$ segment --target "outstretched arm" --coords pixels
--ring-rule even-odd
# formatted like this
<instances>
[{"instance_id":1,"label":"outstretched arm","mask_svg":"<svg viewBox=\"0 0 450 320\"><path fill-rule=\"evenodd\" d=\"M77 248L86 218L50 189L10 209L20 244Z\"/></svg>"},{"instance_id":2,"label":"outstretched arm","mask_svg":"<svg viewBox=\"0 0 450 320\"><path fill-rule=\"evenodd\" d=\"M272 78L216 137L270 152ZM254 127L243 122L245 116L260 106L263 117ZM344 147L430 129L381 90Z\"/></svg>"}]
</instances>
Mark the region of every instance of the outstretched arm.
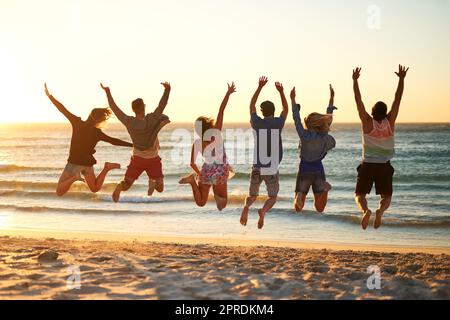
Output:
<instances>
[{"instance_id":1,"label":"outstretched arm","mask_svg":"<svg viewBox=\"0 0 450 320\"><path fill-rule=\"evenodd\" d=\"M215 125L215 128L219 130L222 130L223 124L224 112L228 102L229 98L232 93L236 92L236 90L234 82L232 82L232 85L228 84L228 89L222 102L220 106Z\"/></svg>"},{"instance_id":2,"label":"outstretched arm","mask_svg":"<svg viewBox=\"0 0 450 320\"><path fill-rule=\"evenodd\" d=\"M164 110L167 105L171 89L171 86L169 82L164 82L160 84L164 86L164 92L161 98L158 106L155 110L154 113L157 115L161 115L164 111Z\"/></svg>"},{"instance_id":3,"label":"outstretched arm","mask_svg":"<svg viewBox=\"0 0 450 320\"><path fill-rule=\"evenodd\" d=\"M366 112L365 107L362 101L361 95L359 87L358 80L360 76L361 68L357 68L353 70L353 87L354 91L355 99L357 106L358 113L360 118L363 123L370 121L371 118L369 114Z\"/></svg>"},{"instance_id":4,"label":"outstretched arm","mask_svg":"<svg viewBox=\"0 0 450 320\"><path fill-rule=\"evenodd\" d=\"M61 103L50 94L47 87L46 82L44 85L45 89L45 93L46 95L60 112L71 122L76 119L77 119L77 117L67 110L63 104Z\"/></svg>"},{"instance_id":5,"label":"outstretched arm","mask_svg":"<svg viewBox=\"0 0 450 320\"><path fill-rule=\"evenodd\" d=\"M334 89L331 84L329 85L330 91L330 97L328 106L330 106L328 107L334 106L334 101L335 93Z\"/></svg>"},{"instance_id":6,"label":"outstretched arm","mask_svg":"<svg viewBox=\"0 0 450 320\"><path fill-rule=\"evenodd\" d=\"M128 116L117 106L111 94L110 89L109 87L105 87L101 82L101 87L105 92L107 96L109 106L118 119L123 123L125 122Z\"/></svg>"},{"instance_id":7,"label":"outstretched arm","mask_svg":"<svg viewBox=\"0 0 450 320\"><path fill-rule=\"evenodd\" d=\"M300 138L304 137L306 135L306 131L303 126L301 121L300 114L300 105L296 103L296 93L295 86L291 91L290 95L292 107L292 114L297 132Z\"/></svg>"},{"instance_id":8,"label":"outstretched arm","mask_svg":"<svg viewBox=\"0 0 450 320\"><path fill-rule=\"evenodd\" d=\"M282 104L283 109L280 116L284 118L285 120L287 117L289 108L288 105L284 92L284 90L283 86L280 82L276 82L275 85L277 90L279 91L282 103Z\"/></svg>"},{"instance_id":9,"label":"outstretched arm","mask_svg":"<svg viewBox=\"0 0 450 320\"><path fill-rule=\"evenodd\" d=\"M190 165L193 170L198 174L196 175L200 175L200 171L196 163L196 160L197 156L201 149L201 141L199 140L194 141L194 142L192 146L191 153L191 161ZM200 145L197 144L200 143Z\"/></svg>"},{"instance_id":10,"label":"outstretched arm","mask_svg":"<svg viewBox=\"0 0 450 320\"><path fill-rule=\"evenodd\" d=\"M111 137L102 132L100 138L100 140L111 144L116 146L133 147L133 144L130 143L116 138Z\"/></svg>"},{"instance_id":11,"label":"outstretched arm","mask_svg":"<svg viewBox=\"0 0 450 320\"><path fill-rule=\"evenodd\" d=\"M251 100L250 107L250 114L256 113L256 103L258 99L260 93L263 87L267 84L268 80L267 77L263 76L259 78L259 82L258 87L253 96Z\"/></svg>"},{"instance_id":12,"label":"outstretched arm","mask_svg":"<svg viewBox=\"0 0 450 320\"><path fill-rule=\"evenodd\" d=\"M329 89L330 87L330 98L326 113L330 115L333 115L333 112L338 109L334 106L334 99L335 93L334 89L330 83Z\"/></svg>"},{"instance_id":13,"label":"outstretched arm","mask_svg":"<svg viewBox=\"0 0 450 320\"><path fill-rule=\"evenodd\" d=\"M404 89L404 80L406 76L409 69L401 65L399 65L399 70L396 74L399 78L399 80L397 90L395 95L395 99L392 106L391 110L388 114L388 119L392 128L394 127L399 111L399 109Z\"/></svg>"}]
</instances>

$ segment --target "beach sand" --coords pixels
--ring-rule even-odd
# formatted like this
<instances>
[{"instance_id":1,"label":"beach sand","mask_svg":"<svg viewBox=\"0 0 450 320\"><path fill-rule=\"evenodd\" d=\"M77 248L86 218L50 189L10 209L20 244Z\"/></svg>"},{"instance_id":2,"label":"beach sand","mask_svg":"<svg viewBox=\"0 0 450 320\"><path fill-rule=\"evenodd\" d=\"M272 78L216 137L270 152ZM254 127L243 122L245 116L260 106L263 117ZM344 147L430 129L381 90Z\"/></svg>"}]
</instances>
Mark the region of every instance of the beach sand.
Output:
<instances>
[{"instance_id":1,"label":"beach sand","mask_svg":"<svg viewBox=\"0 0 450 320\"><path fill-rule=\"evenodd\" d=\"M283 247L229 246L206 244L183 244L140 241L58 240L51 238L27 238L0 236L0 299L450 299L450 256L444 253L436 254L423 252L407 253L403 252L347 250L306 249ZM366 271L369 266L379 266L381 273L381 289L368 290L366 280L372 275ZM78 269L81 288L77 289L76 274Z\"/></svg>"}]
</instances>

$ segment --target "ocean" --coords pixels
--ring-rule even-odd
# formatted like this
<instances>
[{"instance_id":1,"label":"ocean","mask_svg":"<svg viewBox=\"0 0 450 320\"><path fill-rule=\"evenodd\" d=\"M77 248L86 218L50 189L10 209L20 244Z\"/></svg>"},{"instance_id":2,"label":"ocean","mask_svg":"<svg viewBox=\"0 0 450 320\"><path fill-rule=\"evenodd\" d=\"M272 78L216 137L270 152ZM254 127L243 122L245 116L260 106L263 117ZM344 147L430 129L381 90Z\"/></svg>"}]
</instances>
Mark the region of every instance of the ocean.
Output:
<instances>
[{"instance_id":1,"label":"ocean","mask_svg":"<svg viewBox=\"0 0 450 320\"><path fill-rule=\"evenodd\" d=\"M394 194L392 206L385 214L382 227L378 230L371 228L363 232L359 224L360 216L353 199L357 167L361 158L361 137L359 124L333 124L332 134L337 142L336 148L330 152L324 161L327 178L333 187L329 195L328 205L324 214L315 214L311 193L307 199L304 213L298 214L292 210L296 176L298 168L298 136L292 124L286 125L283 134L284 158L280 168L280 181L281 187L279 201L269 213L263 230L257 230L257 210L262 202L256 203L250 213L248 226L244 228L239 223L241 209L248 190L250 166L247 155L252 155L252 143L238 144L228 141L225 146L236 174L229 182L229 206L222 212L218 212L213 201L200 209L193 201L190 187L177 185L179 178L189 172L189 158L192 124L170 124L160 134L161 155L165 177L165 192L147 197L147 178L144 173L129 192L122 193L121 203L114 203L110 196L117 182L121 180L130 157L130 148L111 146L102 142L97 145L95 157L99 163L95 166L97 174L105 161L121 162L122 169L113 171L108 175L101 191L94 195L81 183L76 183L64 197L57 197L55 193L56 183L67 161L71 131L69 124L33 124L27 125L0 125L0 234L9 229L43 231L101 233L135 236L187 237L200 239L281 241L351 243L355 244L450 247L450 124L398 124L396 135L396 155L392 163L396 171L394 177ZM116 123L111 123L103 130L109 135L130 141L126 128ZM375 210L379 201L373 190L369 200L370 208ZM248 130L248 124L234 124L227 127ZM263 184L261 194L266 192Z\"/></svg>"}]
</instances>

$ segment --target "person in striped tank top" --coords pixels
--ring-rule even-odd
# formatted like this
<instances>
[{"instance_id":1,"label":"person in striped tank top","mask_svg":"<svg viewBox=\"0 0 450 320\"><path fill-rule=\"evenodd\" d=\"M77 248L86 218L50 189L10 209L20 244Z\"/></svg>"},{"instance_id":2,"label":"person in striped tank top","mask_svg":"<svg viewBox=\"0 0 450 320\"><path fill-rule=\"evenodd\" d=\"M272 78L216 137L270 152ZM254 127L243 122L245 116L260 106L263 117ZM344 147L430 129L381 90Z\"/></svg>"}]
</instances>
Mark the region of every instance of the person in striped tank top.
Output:
<instances>
[{"instance_id":1,"label":"person in striped tank top","mask_svg":"<svg viewBox=\"0 0 450 320\"><path fill-rule=\"evenodd\" d=\"M357 170L358 173L355 194L355 200L359 208L363 214L361 225L364 230L367 229L372 213L368 206L366 195L370 193L373 185L375 183L376 194L380 196L380 201L374 222L374 228L377 229L381 226L382 217L384 213L390 206L393 192L392 182L394 171L390 161L394 157L395 151L394 147L395 125L404 89L404 80L409 69L403 66L399 65L399 70L395 73L399 78L398 88L395 95L395 99L389 112L385 103L380 101L375 104L370 116L366 111L362 100L358 82L360 76L361 68L357 68L353 70L353 85L356 103L358 111L362 124L362 140L363 148L362 161Z\"/></svg>"}]
</instances>

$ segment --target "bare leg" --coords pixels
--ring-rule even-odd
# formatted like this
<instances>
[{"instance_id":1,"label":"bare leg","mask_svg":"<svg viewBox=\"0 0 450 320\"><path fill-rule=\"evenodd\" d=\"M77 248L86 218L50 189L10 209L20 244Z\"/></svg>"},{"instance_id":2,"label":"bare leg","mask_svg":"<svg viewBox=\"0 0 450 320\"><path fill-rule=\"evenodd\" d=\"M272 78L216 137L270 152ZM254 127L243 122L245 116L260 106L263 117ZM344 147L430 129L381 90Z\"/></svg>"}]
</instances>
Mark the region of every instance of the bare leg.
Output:
<instances>
[{"instance_id":1,"label":"bare leg","mask_svg":"<svg viewBox=\"0 0 450 320\"><path fill-rule=\"evenodd\" d=\"M58 182L58 183L56 191L57 196L63 196L70 188L73 183L77 181L83 181L83 180L79 174L75 175L72 174L66 171L63 171Z\"/></svg>"},{"instance_id":2,"label":"bare leg","mask_svg":"<svg viewBox=\"0 0 450 320\"><path fill-rule=\"evenodd\" d=\"M374 228L377 229L381 226L382 218L382 217L384 213L389 207L391 203L392 196L388 195L381 195L380 198L381 196L379 207L376 211L376 218L374 222Z\"/></svg>"},{"instance_id":3,"label":"bare leg","mask_svg":"<svg viewBox=\"0 0 450 320\"><path fill-rule=\"evenodd\" d=\"M151 179L149 179L148 184L148 196L152 196L156 186L156 184L155 180Z\"/></svg>"},{"instance_id":4,"label":"bare leg","mask_svg":"<svg viewBox=\"0 0 450 320\"><path fill-rule=\"evenodd\" d=\"M208 200L209 191L211 187L210 185L198 184L195 180L195 174L193 173L183 178L178 182L181 184L190 184L192 188L194 199L197 205L201 207L205 206Z\"/></svg>"},{"instance_id":5,"label":"bare leg","mask_svg":"<svg viewBox=\"0 0 450 320\"><path fill-rule=\"evenodd\" d=\"M256 201L257 197L255 196L248 196L245 201L245 204L243 209L241 215L240 221L241 225L245 226L247 225L248 217L249 210L252 204Z\"/></svg>"},{"instance_id":6,"label":"bare leg","mask_svg":"<svg viewBox=\"0 0 450 320\"><path fill-rule=\"evenodd\" d=\"M94 172L93 169L90 170L85 173L84 174L85 180L90 190L95 193L99 191L101 188L103 184L107 174L110 170L116 169L120 169L120 164L116 163L112 163L106 162L103 169L102 170L98 176L96 177Z\"/></svg>"},{"instance_id":7,"label":"bare leg","mask_svg":"<svg viewBox=\"0 0 450 320\"><path fill-rule=\"evenodd\" d=\"M319 194L314 194L315 200L315 207L318 213L323 213L327 204L328 196L328 194L332 187L331 186L328 182L325 182L325 187L323 192Z\"/></svg>"},{"instance_id":8,"label":"bare leg","mask_svg":"<svg viewBox=\"0 0 450 320\"><path fill-rule=\"evenodd\" d=\"M214 185L213 188L214 196L218 210L221 211L227 206L227 185L226 183L222 185Z\"/></svg>"},{"instance_id":9,"label":"bare leg","mask_svg":"<svg viewBox=\"0 0 450 320\"><path fill-rule=\"evenodd\" d=\"M114 202L118 202L122 191L126 191L130 189L133 184L135 180L125 177L125 178L122 182L117 185L112 195L113 200Z\"/></svg>"},{"instance_id":10,"label":"bare leg","mask_svg":"<svg viewBox=\"0 0 450 320\"><path fill-rule=\"evenodd\" d=\"M264 221L265 215L275 204L277 200L277 197L269 197L264 204L263 208L258 211L259 216L258 227L260 229L262 229L264 225Z\"/></svg>"},{"instance_id":11,"label":"bare leg","mask_svg":"<svg viewBox=\"0 0 450 320\"><path fill-rule=\"evenodd\" d=\"M364 215L361 221L361 225L364 231L365 230L366 230L372 213L368 207L366 196L365 194L355 194L355 201L358 206L360 210Z\"/></svg>"},{"instance_id":12,"label":"bare leg","mask_svg":"<svg viewBox=\"0 0 450 320\"><path fill-rule=\"evenodd\" d=\"M154 191L155 190L160 193L162 193L164 189L164 179L163 177L155 179L151 178L149 174L149 172L147 172L148 178L149 176L149 181L148 196L152 196Z\"/></svg>"},{"instance_id":13,"label":"bare leg","mask_svg":"<svg viewBox=\"0 0 450 320\"><path fill-rule=\"evenodd\" d=\"M158 193L162 193L164 190L164 178L160 178L155 180L155 189Z\"/></svg>"},{"instance_id":14,"label":"bare leg","mask_svg":"<svg viewBox=\"0 0 450 320\"><path fill-rule=\"evenodd\" d=\"M303 209L306 199L307 194L300 193L296 193L295 196L294 204L294 208L296 212L301 212Z\"/></svg>"}]
</instances>

